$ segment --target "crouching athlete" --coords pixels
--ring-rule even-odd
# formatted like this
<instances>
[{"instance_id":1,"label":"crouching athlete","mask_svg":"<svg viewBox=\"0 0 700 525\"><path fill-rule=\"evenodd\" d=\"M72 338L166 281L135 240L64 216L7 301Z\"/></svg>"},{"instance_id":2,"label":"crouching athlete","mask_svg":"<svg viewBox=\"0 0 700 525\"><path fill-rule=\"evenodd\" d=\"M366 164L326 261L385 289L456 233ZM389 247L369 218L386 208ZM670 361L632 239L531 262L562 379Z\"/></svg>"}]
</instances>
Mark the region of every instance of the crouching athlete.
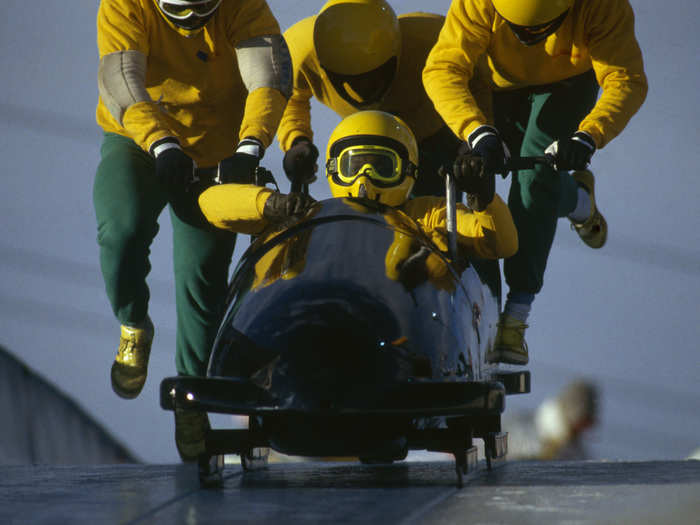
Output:
<instances>
[{"instance_id":1,"label":"crouching athlete","mask_svg":"<svg viewBox=\"0 0 700 525\"><path fill-rule=\"evenodd\" d=\"M112 389L120 398L135 399L145 385L154 332L148 309L150 294L146 279L150 271L149 248L159 230L158 218L169 202L172 227L177 324L175 365L179 376L200 376L205 373L210 349L219 326L235 235L211 227L200 213L191 185L195 167L217 169L222 179L251 180L253 171L274 137L291 91L291 62L277 22L265 0L101 0L96 22L99 54L97 123L105 130L93 190L101 268L109 301L121 326L119 346L111 370ZM175 411L176 447L183 461L197 459L199 439L208 423L199 413L179 409Z\"/></svg>"}]
</instances>

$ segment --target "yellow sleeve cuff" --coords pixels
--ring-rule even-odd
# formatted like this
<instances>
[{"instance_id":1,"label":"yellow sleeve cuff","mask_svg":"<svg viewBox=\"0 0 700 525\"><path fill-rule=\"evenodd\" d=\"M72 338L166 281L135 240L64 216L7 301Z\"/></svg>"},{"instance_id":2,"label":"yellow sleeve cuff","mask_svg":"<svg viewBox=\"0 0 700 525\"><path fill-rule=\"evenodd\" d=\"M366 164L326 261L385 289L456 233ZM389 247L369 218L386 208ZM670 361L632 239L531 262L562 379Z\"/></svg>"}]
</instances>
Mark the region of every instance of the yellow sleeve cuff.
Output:
<instances>
[{"instance_id":1,"label":"yellow sleeve cuff","mask_svg":"<svg viewBox=\"0 0 700 525\"><path fill-rule=\"evenodd\" d=\"M144 151L149 152L150 148L153 143L166 137L174 137L179 139L173 128L174 126L169 125L167 115L162 112L156 103L143 101L133 104L126 109L123 118L123 127L129 135Z\"/></svg>"}]
</instances>

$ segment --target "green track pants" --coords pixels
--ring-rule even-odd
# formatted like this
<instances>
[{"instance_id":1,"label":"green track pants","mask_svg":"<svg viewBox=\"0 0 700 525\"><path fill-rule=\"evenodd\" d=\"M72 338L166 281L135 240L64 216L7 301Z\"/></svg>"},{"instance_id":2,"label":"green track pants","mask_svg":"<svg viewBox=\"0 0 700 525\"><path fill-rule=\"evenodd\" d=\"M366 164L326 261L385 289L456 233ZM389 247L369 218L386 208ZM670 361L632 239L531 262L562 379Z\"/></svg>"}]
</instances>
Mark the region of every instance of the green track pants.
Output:
<instances>
[{"instance_id":1,"label":"green track pants","mask_svg":"<svg viewBox=\"0 0 700 525\"><path fill-rule=\"evenodd\" d=\"M568 172L557 172L546 166L539 166L533 170L523 170L513 175L508 199L508 203L519 235L519 251L513 256L504 261L505 279L512 293L536 294L541 290L547 261L555 233L558 218L566 216L574 210L577 200L577 184ZM495 124L513 155L530 156L542 156L545 148L556 140L570 137L595 104L599 88L592 70L584 74L552 84L494 93L493 102Z\"/></svg>"},{"instance_id":2,"label":"green track pants","mask_svg":"<svg viewBox=\"0 0 700 525\"><path fill-rule=\"evenodd\" d=\"M93 192L93 197L97 220L101 267L108 297L115 315L121 324L133 325L144 320L148 312L149 290L145 280L151 268L149 260L150 246L159 229L158 218L167 203L167 196L155 177L154 160L130 139L113 133L105 133L101 149L101 160L97 170ZM176 215L171 209L170 213L173 233L174 268L177 318L176 371L182 375L204 375L213 341L220 321L227 288L228 272L235 242L235 234L204 227L196 218Z\"/></svg>"}]
</instances>

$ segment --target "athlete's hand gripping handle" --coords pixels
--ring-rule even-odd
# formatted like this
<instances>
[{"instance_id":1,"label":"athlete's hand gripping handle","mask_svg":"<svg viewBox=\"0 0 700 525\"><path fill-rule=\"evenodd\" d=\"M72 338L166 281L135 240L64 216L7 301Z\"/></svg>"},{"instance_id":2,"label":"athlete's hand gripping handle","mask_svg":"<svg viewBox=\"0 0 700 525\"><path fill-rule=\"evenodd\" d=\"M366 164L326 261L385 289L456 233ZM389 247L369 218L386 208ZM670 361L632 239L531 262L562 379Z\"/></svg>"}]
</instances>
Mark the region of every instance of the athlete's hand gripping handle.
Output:
<instances>
[{"instance_id":1,"label":"athlete's hand gripping handle","mask_svg":"<svg viewBox=\"0 0 700 525\"><path fill-rule=\"evenodd\" d=\"M237 183L250 184L254 182L254 172L263 156L265 151L261 141L253 137L246 137L239 142L233 155L220 161L218 167L218 178L221 183Z\"/></svg>"},{"instance_id":2,"label":"athlete's hand gripping handle","mask_svg":"<svg viewBox=\"0 0 700 525\"><path fill-rule=\"evenodd\" d=\"M467 194L467 203L472 210L479 211L483 211L490 204L494 197L495 193L495 172L485 169L483 158L477 155L469 148L467 144L463 144L459 149L457 156L453 164L452 172L458 189Z\"/></svg>"},{"instance_id":3,"label":"athlete's hand gripping handle","mask_svg":"<svg viewBox=\"0 0 700 525\"><path fill-rule=\"evenodd\" d=\"M263 214L264 218L271 222L276 223L283 222L292 217L299 217L305 214L308 209L315 203L315 200L309 196L302 193L294 193L284 194L277 192L272 192L268 198L263 208Z\"/></svg>"},{"instance_id":4,"label":"athlete's hand gripping handle","mask_svg":"<svg viewBox=\"0 0 700 525\"><path fill-rule=\"evenodd\" d=\"M571 137L553 142L552 144L545 149L544 153L552 158L552 163L554 168L559 171L582 170L586 168L590 162L592 156L596 150L596 145L591 135L583 131L577 131Z\"/></svg>"},{"instance_id":5,"label":"athlete's hand gripping handle","mask_svg":"<svg viewBox=\"0 0 700 525\"><path fill-rule=\"evenodd\" d=\"M283 168L288 178L292 184L292 192L301 192L310 184L316 180L316 173L318 169L317 160L319 156L319 152L316 146L306 137L298 137L294 139L289 150L285 153L283 161Z\"/></svg>"},{"instance_id":6,"label":"athlete's hand gripping handle","mask_svg":"<svg viewBox=\"0 0 700 525\"><path fill-rule=\"evenodd\" d=\"M169 137L157 142L151 147L151 152L155 159L155 174L157 179L170 195L185 192L194 179L194 171L196 166L194 162L182 149L178 141L173 138Z\"/></svg>"},{"instance_id":7,"label":"athlete's hand gripping handle","mask_svg":"<svg viewBox=\"0 0 700 525\"><path fill-rule=\"evenodd\" d=\"M502 172L510 156L509 150L494 127L486 125L482 125L472 131L467 138L466 144L460 148L460 153L463 155L467 154L466 147L468 146L468 153L480 161L477 165L484 176L492 175Z\"/></svg>"}]
</instances>

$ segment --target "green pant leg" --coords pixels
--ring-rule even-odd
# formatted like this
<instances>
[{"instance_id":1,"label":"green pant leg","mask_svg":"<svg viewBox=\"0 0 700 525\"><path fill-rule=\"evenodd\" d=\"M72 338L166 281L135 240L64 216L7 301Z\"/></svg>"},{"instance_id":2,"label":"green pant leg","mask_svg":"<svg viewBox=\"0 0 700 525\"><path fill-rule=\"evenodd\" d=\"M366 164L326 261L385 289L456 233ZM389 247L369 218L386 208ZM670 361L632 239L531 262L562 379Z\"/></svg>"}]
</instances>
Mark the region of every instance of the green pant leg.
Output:
<instances>
[{"instance_id":1,"label":"green pant leg","mask_svg":"<svg viewBox=\"0 0 700 525\"><path fill-rule=\"evenodd\" d=\"M536 294L541 290L547 261L555 233L558 218L565 216L575 208L577 197L577 184L567 172L557 172L546 166L539 166L533 170L523 170L513 176L508 202L519 236L519 251L504 262L504 271L507 284L512 291ZM584 74L549 86L522 91L526 94L530 109L519 150L521 156L538 156L543 154L543 150L555 140L570 137L578 128L579 124L592 108L597 98L598 88L593 72ZM500 111L494 100L495 111Z\"/></svg>"},{"instance_id":2,"label":"green pant leg","mask_svg":"<svg viewBox=\"0 0 700 525\"><path fill-rule=\"evenodd\" d=\"M148 309L149 291L145 280L150 270L149 247L159 228L157 219L166 203L166 198L155 178L153 159L130 139L116 134L106 133L101 146L101 159L97 169L93 190L93 195L98 231L97 239L100 251L100 263L107 294L114 313L121 324L135 324L144 320Z\"/></svg>"},{"instance_id":3,"label":"green pant leg","mask_svg":"<svg viewBox=\"0 0 700 525\"><path fill-rule=\"evenodd\" d=\"M171 209L171 217L173 228L173 240L177 319L176 360L176 370L181 375L194 375L201 376L205 374L211 349L223 314L224 303L227 293L229 268L235 243L236 235L227 231L200 228L182 220Z\"/></svg>"}]
</instances>

